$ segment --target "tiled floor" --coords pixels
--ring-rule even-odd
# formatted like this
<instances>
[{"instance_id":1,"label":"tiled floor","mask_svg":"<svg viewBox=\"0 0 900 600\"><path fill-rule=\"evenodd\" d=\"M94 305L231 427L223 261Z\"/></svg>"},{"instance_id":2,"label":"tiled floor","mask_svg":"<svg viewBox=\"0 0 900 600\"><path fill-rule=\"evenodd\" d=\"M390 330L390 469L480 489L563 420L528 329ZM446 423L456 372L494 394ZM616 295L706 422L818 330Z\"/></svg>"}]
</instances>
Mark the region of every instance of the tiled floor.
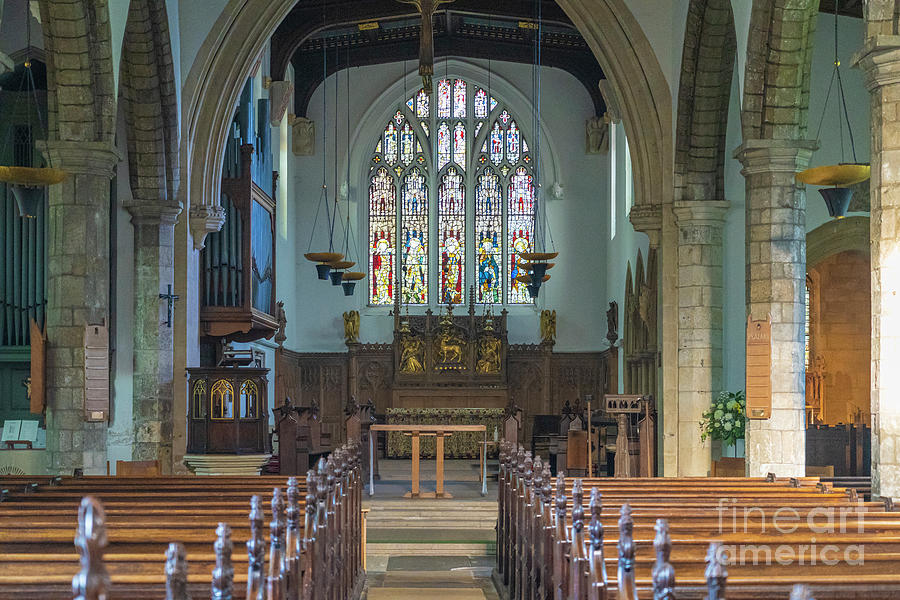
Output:
<instances>
[{"instance_id":1,"label":"tiled floor","mask_svg":"<svg viewBox=\"0 0 900 600\"><path fill-rule=\"evenodd\" d=\"M465 600L499 600L489 576L495 562L495 557L429 556L393 556L389 557L368 557L368 600L401 600L408 599L423 600L427 598Z\"/></svg>"}]
</instances>

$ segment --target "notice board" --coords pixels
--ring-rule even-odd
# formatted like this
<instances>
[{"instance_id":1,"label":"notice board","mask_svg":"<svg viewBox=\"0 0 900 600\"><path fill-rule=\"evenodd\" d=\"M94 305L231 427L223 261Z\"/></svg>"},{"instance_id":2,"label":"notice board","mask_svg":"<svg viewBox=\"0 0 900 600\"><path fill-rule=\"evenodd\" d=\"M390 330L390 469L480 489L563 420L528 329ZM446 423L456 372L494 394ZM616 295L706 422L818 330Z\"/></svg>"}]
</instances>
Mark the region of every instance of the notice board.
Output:
<instances>
[{"instance_id":1,"label":"notice board","mask_svg":"<svg viewBox=\"0 0 900 600\"><path fill-rule=\"evenodd\" d=\"M771 337L771 316L767 315L766 320L752 320L749 316L747 323L746 346L746 405L748 419L770 419L772 404L771 374L772 366Z\"/></svg>"}]
</instances>

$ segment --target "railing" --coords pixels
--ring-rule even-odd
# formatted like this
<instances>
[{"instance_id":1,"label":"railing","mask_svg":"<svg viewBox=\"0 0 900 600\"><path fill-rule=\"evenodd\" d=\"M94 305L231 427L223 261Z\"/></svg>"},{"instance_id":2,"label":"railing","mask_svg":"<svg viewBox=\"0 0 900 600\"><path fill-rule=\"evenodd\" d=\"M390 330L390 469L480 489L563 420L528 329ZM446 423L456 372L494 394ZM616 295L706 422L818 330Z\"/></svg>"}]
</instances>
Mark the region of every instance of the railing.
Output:
<instances>
[{"instance_id":1,"label":"railing","mask_svg":"<svg viewBox=\"0 0 900 600\"><path fill-rule=\"evenodd\" d=\"M360 446L352 439L307 473L305 505L301 506L299 485L296 478L289 478L286 497L278 487L272 493L268 572L265 568L265 541L262 529L264 516L260 496L253 496L249 515L251 532L247 545L248 559L247 600L344 600L360 598L365 579L363 566L361 490L362 486ZM103 549L107 542L103 507L95 498L85 497L80 505L78 531L75 542L81 556L81 570L73 579L73 592L77 600L97 600L116 597L108 593L111 585L103 560ZM212 599L229 600L233 597L234 577L231 530L227 523L219 523L215 545L216 566L212 574ZM190 598L187 580L188 570L184 547L174 542L166 553L166 600L186 600Z\"/></svg>"},{"instance_id":2,"label":"railing","mask_svg":"<svg viewBox=\"0 0 900 600\"><path fill-rule=\"evenodd\" d=\"M561 472L557 477L554 491L549 465L517 444L502 442L498 483L497 568L496 583L509 593L504 596L512 600L638 600L635 576L635 547L631 506L626 503L622 505L618 522L618 555L615 590L611 589L604 560L601 495L595 487L590 493L590 520L585 523L582 480L576 479L571 489L573 509L569 526L568 521L565 477ZM656 522L654 546L656 561L652 571L653 599L675 600L675 571L669 560L672 547L668 522L659 518ZM720 542L711 542L706 559L707 600L724 600L727 575L725 556ZM810 598L808 588L798 584L791 594L791 599Z\"/></svg>"}]
</instances>

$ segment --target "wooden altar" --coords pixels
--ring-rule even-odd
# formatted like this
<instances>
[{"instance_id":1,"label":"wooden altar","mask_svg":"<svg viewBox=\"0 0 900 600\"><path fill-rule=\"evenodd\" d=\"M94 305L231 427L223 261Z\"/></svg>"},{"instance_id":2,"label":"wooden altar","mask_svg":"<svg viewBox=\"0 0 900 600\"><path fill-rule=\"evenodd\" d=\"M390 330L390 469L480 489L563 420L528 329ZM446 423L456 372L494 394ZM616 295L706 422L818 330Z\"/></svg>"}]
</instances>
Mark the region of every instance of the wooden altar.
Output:
<instances>
[{"instance_id":1,"label":"wooden altar","mask_svg":"<svg viewBox=\"0 0 900 600\"><path fill-rule=\"evenodd\" d=\"M370 427L370 465L369 496L374 495L374 468L375 440L378 431L407 433L411 435L412 443L411 491L403 496L409 498L452 498L450 494L444 491L444 474L443 470L444 456L444 439L455 432L472 431L481 431L484 436L484 449L487 444L487 434L485 425L428 425L406 424L399 425L377 424ZM420 472L420 438L424 435L432 435L436 437L436 491L432 493L421 493L419 484ZM482 471L481 476L482 488L481 495L485 496L487 492L486 461L482 459L481 464Z\"/></svg>"}]
</instances>

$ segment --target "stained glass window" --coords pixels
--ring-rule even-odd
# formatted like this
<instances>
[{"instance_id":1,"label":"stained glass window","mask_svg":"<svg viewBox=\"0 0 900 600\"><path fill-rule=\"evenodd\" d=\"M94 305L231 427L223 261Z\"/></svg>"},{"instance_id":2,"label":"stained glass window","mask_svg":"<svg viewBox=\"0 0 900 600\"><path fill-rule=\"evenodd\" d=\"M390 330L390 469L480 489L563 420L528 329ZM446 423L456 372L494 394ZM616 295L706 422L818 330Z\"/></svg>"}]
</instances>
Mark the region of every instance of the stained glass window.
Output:
<instances>
[{"instance_id":1,"label":"stained glass window","mask_svg":"<svg viewBox=\"0 0 900 600\"><path fill-rule=\"evenodd\" d=\"M438 84L438 118L449 118L450 116L451 95L450 84L450 80L446 79L441 79Z\"/></svg>"},{"instance_id":2,"label":"stained glass window","mask_svg":"<svg viewBox=\"0 0 900 600\"><path fill-rule=\"evenodd\" d=\"M449 77L437 80L435 99L420 89L403 100L378 137L369 167L370 179L368 239L369 267L369 302L373 305L392 305L396 284L401 303L425 305L435 302L461 304L467 300L467 279L476 287L476 302L488 304L532 303L523 284L514 280L520 273L516 254L533 249L535 221L535 184L528 144L512 111L486 90L462 79ZM466 232L467 223L475 229Z\"/></svg>"},{"instance_id":3,"label":"stained glass window","mask_svg":"<svg viewBox=\"0 0 900 600\"><path fill-rule=\"evenodd\" d=\"M372 178L369 190L369 281L370 291L369 302L373 305L391 305L393 300L394 265L396 220L396 186L393 178L385 167L380 167Z\"/></svg>"},{"instance_id":4,"label":"stained glass window","mask_svg":"<svg viewBox=\"0 0 900 600\"><path fill-rule=\"evenodd\" d=\"M520 134L515 121L511 121L507 130L507 160L512 164L517 162L520 154L519 149Z\"/></svg>"},{"instance_id":5,"label":"stained glass window","mask_svg":"<svg viewBox=\"0 0 900 600\"><path fill-rule=\"evenodd\" d=\"M466 166L466 129L462 122L457 122L454 128L453 135L453 160L461 169L465 170Z\"/></svg>"},{"instance_id":6,"label":"stained glass window","mask_svg":"<svg viewBox=\"0 0 900 600\"><path fill-rule=\"evenodd\" d=\"M402 293L401 302L409 304L427 304L428 274L428 191L426 185L426 178L419 168L415 168L405 176L401 190L402 207L401 211L402 233Z\"/></svg>"},{"instance_id":7,"label":"stained glass window","mask_svg":"<svg viewBox=\"0 0 900 600\"><path fill-rule=\"evenodd\" d=\"M413 160L415 153L415 137L411 126L408 122L403 125L400 138L400 154L402 165L409 165Z\"/></svg>"},{"instance_id":8,"label":"stained glass window","mask_svg":"<svg viewBox=\"0 0 900 600\"><path fill-rule=\"evenodd\" d=\"M441 123L438 129L438 168L439 170L444 168L450 160L450 146L451 148L450 131L449 126L445 123Z\"/></svg>"},{"instance_id":9,"label":"stained glass window","mask_svg":"<svg viewBox=\"0 0 900 600\"><path fill-rule=\"evenodd\" d=\"M477 277L477 301L481 303L502 303L502 246L503 242L502 227L502 189L499 176L490 169L486 169L477 179L475 190L475 226Z\"/></svg>"},{"instance_id":10,"label":"stained glass window","mask_svg":"<svg viewBox=\"0 0 900 600\"><path fill-rule=\"evenodd\" d=\"M489 137L490 154L491 160L494 164L499 164L503 159L503 133L501 128L499 122L495 122Z\"/></svg>"},{"instance_id":11,"label":"stained glass window","mask_svg":"<svg viewBox=\"0 0 900 600\"><path fill-rule=\"evenodd\" d=\"M507 189L507 197L508 201L507 216L508 237L507 260L510 275L508 293L508 303L526 303L530 301L525 285L515 279L517 275L523 274L519 267L519 254L533 250L534 226L535 217L534 206L535 192L531 175L526 167L518 167L512 177Z\"/></svg>"},{"instance_id":12,"label":"stained glass window","mask_svg":"<svg viewBox=\"0 0 900 600\"><path fill-rule=\"evenodd\" d=\"M465 80L457 79L454 83L454 103L453 118L466 118L466 92L467 88Z\"/></svg>"},{"instance_id":13,"label":"stained glass window","mask_svg":"<svg viewBox=\"0 0 900 600\"><path fill-rule=\"evenodd\" d=\"M445 303L461 304L464 296L465 283L465 189L462 176L455 167L450 167L442 178L439 190L438 222L439 232L441 278L439 292L440 302Z\"/></svg>"},{"instance_id":14,"label":"stained glass window","mask_svg":"<svg viewBox=\"0 0 900 600\"><path fill-rule=\"evenodd\" d=\"M488 112L487 107L487 93L482 89L478 89L474 97L474 109L475 117L479 119L483 119L487 117Z\"/></svg>"}]
</instances>

